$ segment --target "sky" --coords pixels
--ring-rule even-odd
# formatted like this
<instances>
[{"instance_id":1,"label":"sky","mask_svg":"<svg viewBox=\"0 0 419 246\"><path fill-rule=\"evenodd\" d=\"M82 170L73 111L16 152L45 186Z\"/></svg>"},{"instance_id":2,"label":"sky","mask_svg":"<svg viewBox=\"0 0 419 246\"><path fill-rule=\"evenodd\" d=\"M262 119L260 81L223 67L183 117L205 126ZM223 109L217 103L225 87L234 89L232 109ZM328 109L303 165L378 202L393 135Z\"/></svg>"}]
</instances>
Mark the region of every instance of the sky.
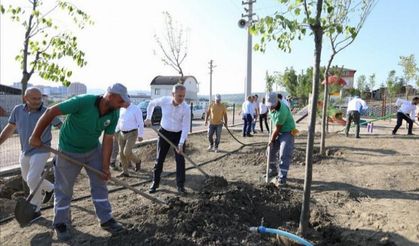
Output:
<instances>
[{"instance_id":1,"label":"sky","mask_svg":"<svg viewBox=\"0 0 419 246\"><path fill-rule=\"evenodd\" d=\"M246 75L247 33L245 29L240 29L237 23L244 11L240 0L160 0L146 1L124 0L115 1L107 0L76 0L72 2L92 16L95 24L82 30L75 29L66 24L67 16L59 14L54 16L63 26L77 35L80 48L85 51L88 64L81 69L72 64L64 61L65 66L73 70L71 81L85 83L89 89L105 89L109 85L116 82L124 83L130 90L150 90L150 82L156 75L178 75L172 68L163 64L158 53L158 48L153 37L164 33L162 11L168 11L174 19L188 30L188 54L183 65L184 75L193 75L198 79L200 89L199 94L204 95L209 94L209 61L214 59L213 93L243 93ZM355 76L376 74L377 86L384 82L390 70L396 70L397 76L402 76L402 68L398 65L399 57L414 54L419 64L419 17L417 12L419 8L419 0L402 0L398 1L380 0L373 10L354 43L336 56L333 65L357 70ZM277 49L274 44L270 44L265 53L253 52L252 92L263 92L265 87L265 72L283 71L287 67L293 67L299 71L313 65L314 43L310 36L301 41L294 41L291 53L285 53ZM0 83L8 85L21 80L20 66L14 59L23 45L24 29L4 16L0 16ZM257 0L254 6L255 13L260 17L273 14L279 5L277 0ZM35 74L29 83L55 86L59 84L42 80ZM321 64L326 65L331 49L325 44L323 50ZM1 4L5 5L28 2L19 0L0 0ZM259 39L255 36L254 43Z\"/></svg>"}]
</instances>

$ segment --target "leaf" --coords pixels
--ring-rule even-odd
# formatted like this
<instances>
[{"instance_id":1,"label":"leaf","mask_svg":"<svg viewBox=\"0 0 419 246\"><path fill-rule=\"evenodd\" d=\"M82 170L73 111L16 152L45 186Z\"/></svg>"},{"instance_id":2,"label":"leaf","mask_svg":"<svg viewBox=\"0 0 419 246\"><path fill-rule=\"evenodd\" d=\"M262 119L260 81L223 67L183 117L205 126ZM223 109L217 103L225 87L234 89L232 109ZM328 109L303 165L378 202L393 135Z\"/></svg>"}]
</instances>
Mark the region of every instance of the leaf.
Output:
<instances>
[{"instance_id":1,"label":"leaf","mask_svg":"<svg viewBox=\"0 0 419 246\"><path fill-rule=\"evenodd\" d=\"M294 11L295 15L298 16L299 16L301 11L300 8L296 8Z\"/></svg>"}]
</instances>

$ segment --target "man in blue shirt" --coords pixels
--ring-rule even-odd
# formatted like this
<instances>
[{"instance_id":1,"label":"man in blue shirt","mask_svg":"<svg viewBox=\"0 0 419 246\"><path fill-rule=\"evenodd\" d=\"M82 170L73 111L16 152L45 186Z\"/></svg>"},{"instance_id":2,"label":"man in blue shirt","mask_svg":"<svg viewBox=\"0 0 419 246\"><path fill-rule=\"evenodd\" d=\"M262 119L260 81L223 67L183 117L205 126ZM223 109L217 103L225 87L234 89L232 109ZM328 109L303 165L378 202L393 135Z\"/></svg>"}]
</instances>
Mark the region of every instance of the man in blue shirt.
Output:
<instances>
[{"instance_id":1,"label":"man in blue shirt","mask_svg":"<svg viewBox=\"0 0 419 246\"><path fill-rule=\"evenodd\" d=\"M25 91L24 100L26 103L15 106L11 113L8 123L1 133L0 136L0 145L17 130L20 140L21 146L20 161L22 178L26 181L30 190L31 194L41 179L41 175L43 171L50 154L46 149L30 147L28 140L38 120L47 109L42 103L42 93L38 88L30 87ZM41 216L40 209L40 205L49 201L52 195L54 187L52 183L44 179L39 189L30 202L30 203L37 206L32 222ZM40 137L43 144L50 146L52 137L51 132L51 124L59 128L61 126L61 122L58 118L54 118Z\"/></svg>"}]
</instances>

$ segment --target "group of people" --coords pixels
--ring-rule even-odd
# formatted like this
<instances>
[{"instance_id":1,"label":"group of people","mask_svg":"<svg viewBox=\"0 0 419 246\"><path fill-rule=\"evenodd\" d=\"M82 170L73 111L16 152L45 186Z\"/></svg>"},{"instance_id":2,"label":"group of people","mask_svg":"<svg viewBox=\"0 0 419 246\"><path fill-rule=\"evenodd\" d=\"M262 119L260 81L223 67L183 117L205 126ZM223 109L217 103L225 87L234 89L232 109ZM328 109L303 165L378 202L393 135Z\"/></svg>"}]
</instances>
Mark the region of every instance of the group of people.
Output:
<instances>
[{"instance_id":1,"label":"group of people","mask_svg":"<svg viewBox=\"0 0 419 246\"><path fill-rule=\"evenodd\" d=\"M408 125L407 135L413 135L413 124L417 118L419 122L419 112L416 114L416 108L419 103L419 97L414 97L411 101L398 98L395 104L399 108L396 115L397 119L397 122L391 134L395 136L402 123L404 119ZM365 101L357 95L348 102L347 109L347 118L345 132L346 137L348 137L352 122L354 122L356 128L355 133L355 138L360 138L360 119L361 115L368 107Z\"/></svg>"},{"instance_id":2,"label":"group of people","mask_svg":"<svg viewBox=\"0 0 419 246\"><path fill-rule=\"evenodd\" d=\"M183 155L190 128L190 106L185 102L186 88L181 84L175 84L172 89L172 95L152 100L149 104L145 121L139 108L131 102L126 87L118 82L108 87L104 96L88 95L88 94L76 96L48 108L42 104L42 93L37 87L30 87L25 91L24 104L18 105L13 109L7 125L0 134L0 145L16 131L19 133L21 145L20 161L22 177L27 183L32 193L41 180L41 176L50 153L44 146L51 146L51 128L56 127L60 129L58 148L60 152L70 158L86 164L102 172L102 177L88 171L92 200L101 228L114 233L122 230L123 226L113 218L111 205L109 201L107 183L111 176L110 167L115 164L117 150L119 150L122 171L119 176L129 176L128 168L134 163L136 172L141 169L141 159L132 151L135 143L144 139L144 126L151 126L151 117L156 106L161 107L162 114L157 145L157 153L153 171L152 183L148 193L155 193L159 188L164 162L171 145L165 139L169 140L175 145L176 177L177 191L181 194L186 194L185 183L185 159ZM298 132L287 101L279 94L268 92L259 104L257 95L249 96L242 106L242 115L244 122L243 137L251 137L251 130L255 133L255 119L259 117L261 132L263 132L263 122L269 134L270 164L269 176L275 177L275 184L279 186L286 184L288 172L294 148L294 138ZM74 164L58 154L54 164L54 185L46 180L42 181L39 191L30 202L37 207L33 220L37 219L41 216L40 205L49 201L54 193L54 213L53 226L59 240L68 240L72 237L68 229L70 222L70 205L72 198L74 185L82 167ZM208 127L208 151L219 152L222 127L227 124L227 109L221 101L221 96L217 94L206 112L205 123ZM393 131L395 135L403 119L409 123L408 134L412 134L412 127L419 98L415 97L412 101L398 100L397 103L400 107L397 117L397 124ZM347 136L352 120L357 124L356 137L359 137L359 125L360 113L367 108L366 102L356 96L348 105L348 123L346 129ZM271 121L272 130L267 124L268 114ZM62 114L67 116L63 123L59 118ZM103 139L98 140L103 133Z\"/></svg>"}]
</instances>

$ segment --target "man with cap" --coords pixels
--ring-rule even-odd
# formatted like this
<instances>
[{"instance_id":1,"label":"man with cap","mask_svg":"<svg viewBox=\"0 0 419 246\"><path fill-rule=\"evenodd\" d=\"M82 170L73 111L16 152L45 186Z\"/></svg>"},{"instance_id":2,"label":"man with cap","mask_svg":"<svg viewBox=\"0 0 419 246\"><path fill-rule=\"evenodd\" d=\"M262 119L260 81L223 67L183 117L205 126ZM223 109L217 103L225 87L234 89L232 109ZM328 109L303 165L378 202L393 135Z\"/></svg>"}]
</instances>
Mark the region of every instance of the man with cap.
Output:
<instances>
[{"instance_id":1,"label":"man with cap","mask_svg":"<svg viewBox=\"0 0 419 246\"><path fill-rule=\"evenodd\" d=\"M186 192L184 185L185 181L185 159L181 154L184 150L184 144L188 136L190 128L191 111L189 105L184 101L186 93L186 87L182 84L175 84L172 89L172 97L167 96L155 99L150 102L147 108L147 117L145 121L145 126L151 126L151 118L155 107L160 105L162 112L161 127L158 131L174 144L177 145L177 151L175 151L176 169L176 175L177 189L178 193L185 194ZM167 154L170 148L170 144L165 140L159 136L157 144L157 158L154 166L153 175L153 182L149 190L149 193L155 193L159 185L164 162Z\"/></svg>"},{"instance_id":2,"label":"man with cap","mask_svg":"<svg viewBox=\"0 0 419 246\"><path fill-rule=\"evenodd\" d=\"M23 180L25 180L29 188L31 195L42 178L41 177L44 170L45 165L50 155L50 153L45 149L34 148L30 146L28 140L33 131L38 120L47 109L42 102L42 93L37 87L30 87L25 90L24 98L25 104L16 105L12 111L7 124L0 135L0 145L17 130L20 139L21 149L19 160L21 168L21 173ZM30 203L36 206L36 209L32 221L40 218L41 214L40 209L41 203L45 203L49 201L53 193L53 184L44 178L41 184L40 188L34 196ZM54 118L52 122L47 127L41 138L42 143L50 147L52 138L51 131L51 126L53 125L59 128L61 126L61 122L58 118ZM45 197L41 197L43 193Z\"/></svg>"},{"instance_id":3,"label":"man with cap","mask_svg":"<svg viewBox=\"0 0 419 246\"><path fill-rule=\"evenodd\" d=\"M210 118L210 124L208 128L208 139L210 144L208 148L209 151L212 150L217 153L221 137L221 133L223 124L227 124L227 111L225 106L221 102L221 98L220 94L216 94L215 97L215 102L210 105L206 113L205 124L207 127L208 123L208 118ZM215 144L213 139L214 131L216 135Z\"/></svg>"},{"instance_id":4,"label":"man with cap","mask_svg":"<svg viewBox=\"0 0 419 246\"><path fill-rule=\"evenodd\" d=\"M277 179L275 179L275 184L278 186L286 184L288 171L292 160L292 156L294 148L294 138L293 133L296 126L289 108L285 104L285 103L279 100L276 93L266 93L266 103L270 110L270 116L273 126L272 133L269 140L270 154L270 159L271 161L270 166L271 172L279 171ZM277 153L279 150L279 160L277 157Z\"/></svg>"},{"instance_id":5,"label":"man with cap","mask_svg":"<svg viewBox=\"0 0 419 246\"><path fill-rule=\"evenodd\" d=\"M90 182L92 200L95 207L96 215L100 222L100 226L105 230L114 233L122 230L123 228L112 216L112 211L110 203L108 199L108 192L106 181L110 179L111 174L109 168L113 141L113 137L119 116L119 108L127 106L130 101L128 96L126 87L121 84L117 83L109 87L103 96L89 95L86 94L73 97L49 108L40 118L29 140L30 144L35 147L41 147L41 135L54 118L60 115L67 115L66 119L60 131L59 142L59 151L73 159L77 160L98 170L104 173L103 177L87 171ZM58 239L64 241L68 240L72 237L67 227L70 223L69 212L75 181L81 170L80 166L71 163L59 156L58 155L54 171L55 179L54 188L55 192L54 213L54 218L53 225ZM101 145L99 139L103 132L103 138Z\"/></svg>"}]
</instances>

